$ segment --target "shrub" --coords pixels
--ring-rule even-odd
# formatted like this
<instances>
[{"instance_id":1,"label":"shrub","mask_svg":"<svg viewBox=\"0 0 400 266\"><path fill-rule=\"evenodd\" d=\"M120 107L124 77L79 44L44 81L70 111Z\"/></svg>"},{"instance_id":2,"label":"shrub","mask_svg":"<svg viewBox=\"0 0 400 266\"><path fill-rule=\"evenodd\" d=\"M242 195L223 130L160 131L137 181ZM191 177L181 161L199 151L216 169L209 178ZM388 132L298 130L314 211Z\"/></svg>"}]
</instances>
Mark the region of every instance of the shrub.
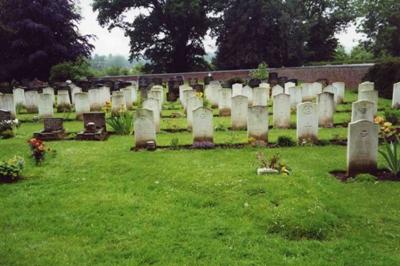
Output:
<instances>
[{"instance_id":1,"label":"shrub","mask_svg":"<svg viewBox=\"0 0 400 266\"><path fill-rule=\"evenodd\" d=\"M384 60L382 63L379 63L374 65L363 78L364 81L370 81L375 83L375 87L379 92L379 96L384 98L391 99L393 90L393 84L394 84L400 81L400 60L399 58Z\"/></svg>"},{"instance_id":2,"label":"shrub","mask_svg":"<svg viewBox=\"0 0 400 266\"><path fill-rule=\"evenodd\" d=\"M53 66L50 71L50 81L55 82L63 82L67 80L73 80L73 81L81 79L86 77L90 77L94 76L94 74L90 67L89 63L85 60L84 59L80 59L75 62L66 62Z\"/></svg>"},{"instance_id":3,"label":"shrub","mask_svg":"<svg viewBox=\"0 0 400 266\"><path fill-rule=\"evenodd\" d=\"M133 129L133 114L129 112L123 111L125 112L114 113L111 117L107 119L107 124L114 130L117 135L129 135L132 133Z\"/></svg>"},{"instance_id":4,"label":"shrub","mask_svg":"<svg viewBox=\"0 0 400 266\"><path fill-rule=\"evenodd\" d=\"M173 138L170 143L171 149L173 150L177 150L179 147L179 139L177 138Z\"/></svg>"},{"instance_id":5,"label":"shrub","mask_svg":"<svg viewBox=\"0 0 400 266\"><path fill-rule=\"evenodd\" d=\"M279 136L277 141L277 145L280 147L291 147L296 146L296 143L291 137L287 136Z\"/></svg>"},{"instance_id":6,"label":"shrub","mask_svg":"<svg viewBox=\"0 0 400 266\"><path fill-rule=\"evenodd\" d=\"M265 62L261 62L263 63L259 64L257 69L250 72L250 77L254 79L258 79L262 81L264 80L268 80L269 74L268 70L268 66Z\"/></svg>"},{"instance_id":7,"label":"shrub","mask_svg":"<svg viewBox=\"0 0 400 266\"><path fill-rule=\"evenodd\" d=\"M394 125L400 124L400 110L387 109L384 114L386 121L391 122L389 123L396 124Z\"/></svg>"},{"instance_id":8,"label":"shrub","mask_svg":"<svg viewBox=\"0 0 400 266\"><path fill-rule=\"evenodd\" d=\"M396 140L391 142L386 142L384 149L378 151L383 156L385 160L387 165L387 169L395 176L400 176L400 152L398 148L400 144L399 142L399 138L396 138Z\"/></svg>"},{"instance_id":9,"label":"shrub","mask_svg":"<svg viewBox=\"0 0 400 266\"><path fill-rule=\"evenodd\" d=\"M72 105L68 104L59 104L61 105L57 105L57 112L60 113L67 113L72 112Z\"/></svg>"},{"instance_id":10,"label":"shrub","mask_svg":"<svg viewBox=\"0 0 400 266\"><path fill-rule=\"evenodd\" d=\"M356 176L353 178L351 178L347 181L350 182L354 182L367 183L372 182L372 183L377 181L377 178L375 176L368 174L360 174Z\"/></svg>"},{"instance_id":11,"label":"shrub","mask_svg":"<svg viewBox=\"0 0 400 266\"><path fill-rule=\"evenodd\" d=\"M6 161L4 161L0 162L0 181L3 182L9 183L10 182L14 182L20 179L24 166L25 163L23 158L16 156L15 157Z\"/></svg>"}]
</instances>

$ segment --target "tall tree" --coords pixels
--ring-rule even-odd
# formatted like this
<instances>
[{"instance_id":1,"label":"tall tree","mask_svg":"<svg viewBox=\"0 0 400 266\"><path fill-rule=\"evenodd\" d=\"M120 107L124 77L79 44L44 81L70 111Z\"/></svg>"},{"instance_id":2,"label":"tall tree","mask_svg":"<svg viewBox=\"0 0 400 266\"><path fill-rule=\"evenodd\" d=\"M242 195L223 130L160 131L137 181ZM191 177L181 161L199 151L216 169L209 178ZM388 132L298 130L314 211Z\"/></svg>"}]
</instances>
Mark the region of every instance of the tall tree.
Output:
<instances>
[{"instance_id":1,"label":"tall tree","mask_svg":"<svg viewBox=\"0 0 400 266\"><path fill-rule=\"evenodd\" d=\"M181 72L205 69L207 65L204 59L205 52L203 43L203 39L207 32L210 26L210 21L206 14L211 10L209 6L212 0L183 0L121 1L94 0L93 9L99 12L98 19L101 25L106 26L110 29L117 27L122 28L130 39L130 60L143 58L149 61L144 68L151 72ZM137 16L132 14L137 12Z\"/></svg>"},{"instance_id":2,"label":"tall tree","mask_svg":"<svg viewBox=\"0 0 400 266\"><path fill-rule=\"evenodd\" d=\"M6 81L38 78L42 80L47 80L52 66L65 61L73 61L80 57L84 57L89 56L93 47L89 43L90 36L83 36L78 33L77 24L81 18L76 9L74 0L0 0L0 81Z\"/></svg>"},{"instance_id":3,"label":"tall tree","mask_svg":"<svg viewBox=\"0 0 400 266\"><path fill-rule=\"evenodd\" d=\"M361 15L363 19L360 26L360 31L368 36L367 37L364 43L367 48L373 52L375 56L391 55L392 56L400 56L400 1L396 0L360 0L357 5L361 11Z\"/></svg>"}]
</instances>

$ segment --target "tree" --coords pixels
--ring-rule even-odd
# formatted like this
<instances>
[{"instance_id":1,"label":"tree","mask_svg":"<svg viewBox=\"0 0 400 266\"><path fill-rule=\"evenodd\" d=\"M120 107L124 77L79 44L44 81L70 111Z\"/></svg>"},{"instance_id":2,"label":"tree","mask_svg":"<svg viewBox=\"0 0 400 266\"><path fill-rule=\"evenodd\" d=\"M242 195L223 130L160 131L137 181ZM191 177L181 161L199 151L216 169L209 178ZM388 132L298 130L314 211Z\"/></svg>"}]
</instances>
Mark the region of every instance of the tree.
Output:
<instances>
[{"instance_id":1,"label":"tree","mask_svg":"<svg viewBox=\"0 0 400 266\"><path fill-rule=\"evenodd\" d=\"M89 43L90 36L83 36L78 33L77 28L77 24L81 17L76 11L74 0L0 0L0 80L6 81L38 78L42 80L47 80L49 76L50 68L54 65L67 61L74 61L80 57L85 57L89 56L93 47Z\"/></svg>"},{"instance_id":2,"label":"tree","mask_svg":"<svg viewBox=\"0 0 400 266\"><path fill-rule=\"evenodd\" d=\"M386 55L396 56L400 56L400 1L396 0L359 0L358 5L360 12L360 14L363 18L360 25L359 31L365 34L367 37L363 44L378 57Z\"/></svg>"},{"instance_id":3,"label":"tree","mask_svg":"<svg viewBox=\"0 0 400 266\"><path fill-rule=\"evenodd\" d=\"M130 60L143 58L148 60L144 68L150 72L179 72L201 70L207 69L207 64L204 59L205 52L203 43L203 39L207 32L210 26L210 21L206 14L211 10L209 6L212 0L182 0L120 1L94 0L93 9L99 11L98 20L102 26L106 26L110 29L117 28L122 28L130 39ZM137 16L133 17L131 12L138 12Z\"/></svg>"}]
</instances>

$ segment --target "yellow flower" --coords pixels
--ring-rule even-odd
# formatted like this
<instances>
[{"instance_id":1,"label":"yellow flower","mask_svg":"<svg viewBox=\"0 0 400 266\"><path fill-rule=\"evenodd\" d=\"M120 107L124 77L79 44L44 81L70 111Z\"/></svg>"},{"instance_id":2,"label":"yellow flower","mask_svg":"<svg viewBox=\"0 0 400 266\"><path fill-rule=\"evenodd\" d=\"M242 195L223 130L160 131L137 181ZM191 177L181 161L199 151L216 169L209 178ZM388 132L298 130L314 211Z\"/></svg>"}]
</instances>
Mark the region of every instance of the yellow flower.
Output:
<instances>
[{"instance_id":1,"label":"yellow flower","mask_svg":"<svg viewBox=\"0 0 400 266\"><path fill-rule=\"evenodd\" d=\"M392 125L393 124L389 122L385 122L384 125L386 127L391 127Z\"/></svg>"}]
</instances>

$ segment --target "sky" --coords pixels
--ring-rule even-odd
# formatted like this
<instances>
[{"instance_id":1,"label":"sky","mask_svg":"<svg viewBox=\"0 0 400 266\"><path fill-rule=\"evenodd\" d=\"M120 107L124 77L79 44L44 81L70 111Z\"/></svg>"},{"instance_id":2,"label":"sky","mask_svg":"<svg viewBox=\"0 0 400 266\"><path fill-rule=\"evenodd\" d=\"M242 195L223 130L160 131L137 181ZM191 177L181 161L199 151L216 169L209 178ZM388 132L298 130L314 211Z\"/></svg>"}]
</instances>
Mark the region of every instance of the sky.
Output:
<instances>
[{"instance_id":1,"label":"sky","mask_svg":"<svg viewBox=\"0 0 400 266\"><path fill-rule=\"evenodd\" d=\"M126 37L121 29L113 29L110 33L107 28L102 28L97 21L97 13L93 12L91 5L92 0L80 0L81 12L83 18L79 26L80 34L89 34L96 35L96 39L91 41L95 47L94 54L105 55L111 54L129 56L129 52L130 48L129 43L129 38ZM350 25L346 30L338 34L337 37L348 53L355 46L362 37L362 35L356 32L356 25ZM216 51L215 41L208 36L204 40L206 53L212 53Z\"/></svg>"}]
</instances>

